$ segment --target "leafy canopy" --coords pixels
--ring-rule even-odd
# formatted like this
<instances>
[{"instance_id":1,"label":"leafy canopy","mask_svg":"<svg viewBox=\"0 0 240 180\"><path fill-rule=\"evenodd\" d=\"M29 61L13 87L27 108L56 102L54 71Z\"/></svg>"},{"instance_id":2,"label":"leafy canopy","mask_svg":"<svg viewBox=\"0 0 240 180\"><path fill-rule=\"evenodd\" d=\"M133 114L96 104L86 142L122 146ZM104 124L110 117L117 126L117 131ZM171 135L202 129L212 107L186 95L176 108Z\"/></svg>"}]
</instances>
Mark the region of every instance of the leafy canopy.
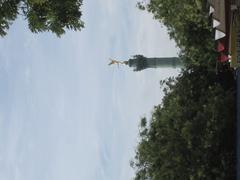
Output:
<instances>
[{"instance_id":1,"label":"leafy canopy","mask_svg":"<svg viewBox=\"0 0 240 180\"><path fill-rule=\"evenodd\" d=\"M151 0L146 4L146 0L142 0L144 1L138 3L138 7L141 9L145 9L149 12L153 14L154 18L166 26L171 39L174 39L177 45L181 49L180 56L185 55L183 59L186 62L185 65L188 66L191 64L199 65L202 63L209 64L210 68L213 62L212 60L212 56L215 55L214 48L214 37L212 36L213 32L212 28L209 23L208 11L207 6L207 0ZM212 53L204 53L210 51ZM198 57L201 56L201 58Z\"/></svg>"},{"instance_id":2,"label":"leafy canopy","mask_svg":"<svg viewBox=\"0 0 240 180\"><path fill-rule=\"evenodd\" d=\"M80 30L84 27L84 23L81 19L82 13L80 10L82 4L82 0L0 0L0 36L5 36L6 35L11 23L16 19L18 15L22 15L26 19L28 20L28 25L30 30L35 33L46 31L50 31L54 33L58 36L64 34L66 29L75 30Z\"/></svg>"},{"instance_id":3,"label":"leafy canopy","mask_svg":"<svg viewBox=\"0 0 240 180\"><path fill-rule=\"evenodd\" d=\"M154 108L152 116L148 124L146 118L142 118L140 124L140 141L137 147L134 161L130 162L136 171L135 180L171 180L175 179L182 180L197 180L204 179L208 180L217 179L234 179L235 177L235 121L235 97L233 87L225 87L221 84L215 81L219 78L214 71L210 71L205 67L195 67L194 69L183 71L176 80L170 79L165 82L165 96L162 103ZM231 72L225 72L229 74L231 78Z\"/></svg>"},{"instance_id":4,"label":"leafy canopy","mask_svg":"<svg viewBox=\"0 0 240 180\"><path fill-rule=\"evenodd\" d=\"M235 139L236 107L235 109L236 92L235 81L232 71L227 64L221 66L221 71L217 75L215 70L216 58L216 53L214 49L214 36L209 22L207 9L206 0L150 0L148 4L144 4L145 1L138 4L140 9L145 9L153 14L155 18L166 26L171 37L176 41L177 45L180 49L180 57L185 64L185 67L176 79L171 78L163 82L165 95L161 104L156 106L149 121L145 117L141 119L140 126L140 140L137 146L134 159L130 164L136 170L135 180L199 180L203 179L208 180L216 179L223 180L234 180L236 176L235 166L236 162Z\"/></svg>"}]
</instances>

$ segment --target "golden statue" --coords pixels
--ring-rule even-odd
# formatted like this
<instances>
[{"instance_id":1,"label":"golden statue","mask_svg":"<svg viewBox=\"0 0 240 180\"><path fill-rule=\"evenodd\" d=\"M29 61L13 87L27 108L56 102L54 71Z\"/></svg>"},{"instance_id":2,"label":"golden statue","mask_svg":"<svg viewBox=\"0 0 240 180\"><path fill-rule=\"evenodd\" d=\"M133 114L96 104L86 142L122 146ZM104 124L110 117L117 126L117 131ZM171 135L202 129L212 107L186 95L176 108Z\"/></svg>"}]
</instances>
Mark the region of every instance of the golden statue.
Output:
<instances>
[{"instance_id":1,"label":"golden statue","mask_svg":"<svg viewBox=\"0 0 240 180\"><path fill-rule=\"evenodd\" d=\"M121 64L125 64L125 65L129 62L125 61L121 61L115 60L110 58L110 63L107 65L117 64L117 65Z\"/></svg>"}]
</instances>

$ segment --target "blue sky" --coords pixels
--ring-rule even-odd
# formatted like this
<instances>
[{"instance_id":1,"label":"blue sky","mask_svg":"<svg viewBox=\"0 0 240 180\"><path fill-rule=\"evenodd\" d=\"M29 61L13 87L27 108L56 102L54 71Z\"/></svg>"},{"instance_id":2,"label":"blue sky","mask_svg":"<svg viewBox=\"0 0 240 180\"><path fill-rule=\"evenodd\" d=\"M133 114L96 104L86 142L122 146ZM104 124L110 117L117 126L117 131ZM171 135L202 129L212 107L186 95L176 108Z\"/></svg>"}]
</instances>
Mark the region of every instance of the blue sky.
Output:
<instances>
[{"instance_id":1,"label":"blue sky","mask_svg":"<svg viewBox=\"0 0 240 180\"><path fill-rule=\"evenodd\" d=\"M129 161L134 155L134 149L137 144L138 134L138 125L140 117L150 114L153 106L161 102L162 94L159 88L159 80L178 74L177 70L167 69L156 69L134 72L127 67L107 67L109 57L125 60L136 54L143 54L150 57L175 56L177 51L173 42L169 40L166 30L158 22L153 20L151 15L138 10L135 5L137 1L119 0L90 0L84 2L83 10L85 27L81 32L67 32L62 38L58 38L52 33L31 34L27 28L27 23L20 18L14 22L5 38L0 39L0 166L0 180L7 180L116 180L124 180L133 178L133 171L129 165Z\"/></svg>"}]
</instances>

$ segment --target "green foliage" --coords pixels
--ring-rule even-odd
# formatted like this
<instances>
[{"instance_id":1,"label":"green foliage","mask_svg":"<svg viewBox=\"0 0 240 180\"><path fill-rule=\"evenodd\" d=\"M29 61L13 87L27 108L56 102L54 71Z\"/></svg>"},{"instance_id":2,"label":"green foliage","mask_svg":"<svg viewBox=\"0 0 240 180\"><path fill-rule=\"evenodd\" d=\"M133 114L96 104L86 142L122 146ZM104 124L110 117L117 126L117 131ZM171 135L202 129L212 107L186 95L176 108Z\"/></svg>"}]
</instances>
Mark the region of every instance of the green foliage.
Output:
<instances>
[{"instance_id":1,"label":"green foliage","mask_svg":"<svg viewBox=\"0 0 240 180\"><path fill-rule=\"evenodd\" d=\"M174 38L180 47L184 46L187 44L191 45L191 40L188 39L188 36L192 36L191 34L193 33L198 36L195 39L201 43L199 39L199 32L204 31L212 31L208 24L206 20L208 17L206 11L207 11L206 6L206 0L203 1L199 0L184 0L180 1L176 0L150 0L150 3L145 5L139 3L139 8L144 9L140 6L145 6L147 10L153 14L155 18L160 21L168 28L169 32L171 38ZM200 39L203 40L205 39Z\"/></svg>"},{"instance_id":2,"label":"green foliage","mask_svg":"<svg viewBox=\"0 0 240 180\"><path fill-rule=\"evenodd\" d=\"M162 23L167 27L170 37L176 41L178 47L181 49L181 56L184 55L185 65L188 66L191 64L199 65L203 61L211 67L212 60L211 56L215 56L214 50L213 31L210 25L208 17L207 8L207 0L184 0L180 1L176 0L152 0L146 5L144 0L142 3L138 2L138 7L141 9L145 9L154 15L154 18ZM211 54L205 54L206 51L211 51ZM201 58L198 57L201 56Z\"/></svg>"},{"instance_id":3,"label":"green foliage","mask_svg":"<svg viewBox=\"0 0 240 180\"><path fill-rule=\"evenodd\" d=\"M32 32L36 33L46 31L50 31L54 33L59 36L65 33L65 29L75 30L80 30L84 27L84 23L81 20L82 12L81 14L80 8L82 4L82 0L7 0L5 1L0 1L0 35L2 36L6 35L6 31L9 29L9 25L15 20L18 14L24 16L28 21L29 28Z\"/></svg>"},{"instance_id":4,"label":"green foliage","mask_svg":"<svg viewBox=\"0 0 240 180\"><path fill-rule=\"evenodd\" d=\"M206 1L194 0L185 0L181 1L173 0L150 0L148 4L138 3L140 9L145 9L154 14L154 17L161 22L167 27L171 38L175 40L181 51L179 56L185 64L185 67L176 79L170 78L159 83L164 87L165 96L161 104L156 106L153 111L152 116L149 122L143 117L140 124L140 141L137 147L135 157L131 164L136 171L135 180L195 180L234 180L236 174L235 170L236 160L235 144L236 96L236 91L235 82L232 71L227 64L221 66L221 71L216 75L216 53L214 49L214 37L209 22L207 10Z\"/></svg>"},{"instance_id":5,"label":"green foliage","mask_svg":"<svg viewBox=\"0 0 240 180\"><path fill-rule=\"evenodd\" d=\"M0 3L0 36L2 36L6 35L6 30L8 30L10 25L12 21L16 19L18 12L18 7L20 3L20 0L1 0Z\"/></svg>"},{"instance_id":6,"label":"green foliage","mask_svg":"<svg viewBox=\"0 0 240 180\"><path fill-rule=\"evenodd\" d=\"M234 144L235 126L234 122L235 116L235 98L233 89L224 90L223 86L216 82L217 75L213 72L209 71L206 67L195 67L194 69L190 69L182 72L176 80L170 79L165 89L166 94L161 105L155 107L148 127L145 117L142 119L140 129L140 141L136 151L135 161L131 164L136 170L136 175L135 179L169 180L176 179L180 180L221 179L234 179Z\"/></svg>"}]
</instances>

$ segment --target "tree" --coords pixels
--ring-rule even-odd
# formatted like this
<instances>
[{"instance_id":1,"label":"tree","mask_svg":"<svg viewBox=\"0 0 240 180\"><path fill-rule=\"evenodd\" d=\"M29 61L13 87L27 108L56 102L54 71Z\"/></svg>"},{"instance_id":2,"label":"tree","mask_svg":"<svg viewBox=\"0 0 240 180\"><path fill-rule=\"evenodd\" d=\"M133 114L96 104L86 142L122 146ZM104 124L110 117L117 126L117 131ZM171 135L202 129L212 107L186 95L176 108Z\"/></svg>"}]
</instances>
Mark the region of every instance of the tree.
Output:
<instances>
[{"instance_id":1,"label":"tree","mask_svg":"<svg viewBox=\"0 0 240 180\"><path fill-rule=\"evenodd\" d=\"M141 119L140 132L140 140L137 146L134 160L130 163L136 172L135 179L138 180L199 180L203 179L208 180L216 179L223 180L234 180L236 177L236 116L236 87L233 72L227 64L222 65L220 72L216 73L215 69L216 57L216 53L214 50L214 37L209 23L206 1L194 0L185 0L181 1L173 0L150 0L148 4L139 3L140 9L145 9L154 14L155 19L159 20L167 27L171 38L175 40L181 51L180 56L181 60L185 63L185 67L176 79L171 78L163 82L165 95L161 104L155 106L151 117L148 122L145 117Z\"/></svg>"},{"instance_id":2,"label":"tree","mask_svg":"<svg viewBox=\"0 0 240 180\"><path fill-rule=\"evenodd\" d=\"M82 0L6 0L4 1L0 1L0 35L5 36L10 25L17 17L18 15L22 15L26 19L28 20L29 29L35 33L46 31L50 31L54 33L59 36L65 33L65 29L77 30L81 30L84 26L84 24L81 20L82 12L79 10L82 4Z\"/></svg>"},{"instance_id":3,"label":"tree","mask_svg":"<svg viewBox=\"0 0 240 180\"><path fill-rule=\"evenodd\" d=\"M209 67L212 67L212 59L215 54L214 45L214 40L212 27L210 26L208 14L207 4L207 0L184 0L180 1L176 0L150 0L148 4L146 4L145 1L137 3L140 9L145 9L149 12L153 14L155 19L159 21L165 25L171 38L174 39L177 45L181 49L180 56L184 55L184 58L181 58L184 60L186 67L193 64L198 65L204 61L205 64L209 64ZM210 51L212 53L204 53ZM201 56L201 58L198 57Z\"/></svg>"},{"instance_id":4,"label":"tree","mask_svg":"<svg viewBox=\"0 0 240 180\"><path fill-rule=\"evenodd\" d=\"M4 0L0 1L0 35L2 36L6 35L6 30L9 29L10 23L14 20L16 19L18 12L18 7L20 3L20 0L9 0L3 1Z\"/></svg>"},{"instance_id":5,"label":"tree","mask_svg":"<svg viewBox=\"0 0 240 180\"><path fill-rule=\"evenodd\" d=\"M146 122L146 118L142 118L140 129L140 141L136 150L135 160L132 164L136 171L135 180L142 180L149 179L156 180L170 180L174 179L183 180L189 179L194 180L204 179L208 180L217 179L231 180L235 179L235 123L235 93L234 86L228 87L216 82L217 76L214 71L210 71L205 67L196 67L183 71L175 80L171 79L166 81L165 94L162 104L155 107L149 124Z\"/></svg>"}]
</instances>

